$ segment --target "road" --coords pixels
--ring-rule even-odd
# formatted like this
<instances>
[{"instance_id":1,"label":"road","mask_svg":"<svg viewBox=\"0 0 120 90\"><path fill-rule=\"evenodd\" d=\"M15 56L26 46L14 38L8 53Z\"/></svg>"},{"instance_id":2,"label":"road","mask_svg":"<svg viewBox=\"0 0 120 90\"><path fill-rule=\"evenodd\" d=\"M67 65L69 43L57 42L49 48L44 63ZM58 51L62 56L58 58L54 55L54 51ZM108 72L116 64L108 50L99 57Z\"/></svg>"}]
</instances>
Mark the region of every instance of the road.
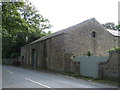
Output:
<instances>
[{"instance_id":1,"label":"road","mask_svg":"<svg viewBox=\"0 0 120 90\"><path fill-rule=\"evenodd\" d=\"M79 79L74 78L62 75L49 72L42 71L38 71L27 69L22 68L18 67L4 65L3 67L2 65L2 88L51 88L49 89L58 88L115 88L115 86L113 85L103 84L90 81Z\"/></svg>"}]
</instances>

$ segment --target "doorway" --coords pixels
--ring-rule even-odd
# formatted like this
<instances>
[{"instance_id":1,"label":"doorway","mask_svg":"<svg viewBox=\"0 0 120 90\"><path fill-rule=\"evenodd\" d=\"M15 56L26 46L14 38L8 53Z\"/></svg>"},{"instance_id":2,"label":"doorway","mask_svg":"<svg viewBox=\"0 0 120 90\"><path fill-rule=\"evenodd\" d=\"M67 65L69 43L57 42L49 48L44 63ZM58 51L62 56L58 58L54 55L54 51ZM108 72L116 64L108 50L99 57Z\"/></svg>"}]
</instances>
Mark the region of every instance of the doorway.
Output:
<instances>
[{"instance_id":1,"label":"doorway","mask_svg":"<svg viewBox=\"0 0 120 90\"><path fill-rule=\"evenodd\" d=\"M36 67L36 50L34 49L32 49L32 58L31 63L32 67Z\"/></svg>"}]
</instances>

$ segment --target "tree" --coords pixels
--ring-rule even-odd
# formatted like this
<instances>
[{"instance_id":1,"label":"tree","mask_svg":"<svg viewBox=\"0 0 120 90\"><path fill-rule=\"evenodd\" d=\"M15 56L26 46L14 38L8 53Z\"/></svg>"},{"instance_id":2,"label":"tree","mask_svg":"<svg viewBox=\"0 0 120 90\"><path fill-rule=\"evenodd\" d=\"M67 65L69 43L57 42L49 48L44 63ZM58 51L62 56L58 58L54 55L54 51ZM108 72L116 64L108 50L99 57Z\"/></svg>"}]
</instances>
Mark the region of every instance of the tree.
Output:
<instances>
[{"instance_id":1,"label":"tree","mask_svg":"<svg viewBox=\"0 0 120 90\"><path fill-rule=\"evenodd\" d=\"M43 30L46 29L48 29L52 26L49 24L49 20L44 18L43 17L43 16L39 14L39 13L35 8L30 2L26 1L24 7L19 9L19 10L21 13L21 17L25 20L26 20L29 25L28 32L29 30L29 34L28 35L30 36L27 36L28 40L28 42L30 42L36 39L45 35L46 33L45 34Z\"/></svg>"},{"instance_id":2,"label":"tree","mask_svg":"<svg viewBox=\"0 0 120 90\"><path fill-rule=\"evenodd\" d=\"M2 46L3 52L2 52L3 57L18 57L20 53L20 47L30 42L31 42L36 39L45 35L48 35L42 30L52 27L51 26L49 23L48 19L46 19L41 15L38 12L32 4L28 2L2 2L2 33L2 39L3 43ZM44 32L44 34L42 33Z\"/></svg>"},{"instance_id":3,"label":"tree","mask_svg":"<svg viewBox=\"0 0 120 90\"><path fill-rule=\"evenodd\" d=\"M116 25L114 23L108 22L109 23L101 24L108 29L115 30L116 30L120 31L120 24Z\"/></svg>"},{"instance_id":4,"label":"tree","mask_svg":"<svg viewBox=\"0 0 120 90\"><path fill-rule=\"evenodd\" d=\"M10 55L11 54L15 51L17 51L13 49L16 49L12 46L14 46L16 41L15 39L17 36L16 32L17 33L21 31L22 32L26 30L27 26L27 22L25 20L21 19L20 15L17 10L19 6L20 7L21 7L25 4L20 2L19 3L15 2L8 2L10 3L6 2L2 2L2 13L1 11L2 15L2 41L3 41L2 45L3 57L9 57Z\"/></svg>"},{"instance_id":5,"label":"tree","mask_svg":"<svg viewBox=\"0 0 120 90\"><path fill-rule=\"evenodd\" d=\"M120 31L120 24L118 25L116 25L117 30Z\"/></svg>"},{"instance_id":6,"label":"tree","mask_svg":"<svg viewBox=\"0 0 120 90\"><path fill-rule=\"evenodd\" d=\"M109 23L101 24L108 29L115 30L117 30L116 25L114 23L108 22Z\"/></svg>"}]
</instances>

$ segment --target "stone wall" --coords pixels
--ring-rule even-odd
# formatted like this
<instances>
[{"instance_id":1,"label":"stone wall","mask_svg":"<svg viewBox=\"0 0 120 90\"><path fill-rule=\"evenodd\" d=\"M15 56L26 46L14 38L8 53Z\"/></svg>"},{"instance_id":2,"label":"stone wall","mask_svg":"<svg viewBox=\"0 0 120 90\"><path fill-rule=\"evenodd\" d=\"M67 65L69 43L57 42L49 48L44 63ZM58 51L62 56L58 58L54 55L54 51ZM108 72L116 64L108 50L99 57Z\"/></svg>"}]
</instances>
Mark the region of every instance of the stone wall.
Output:
<instances>
[{"instance_id":1,"label":"stone wall","mask_svg":"<svg viewBox=\"0 0 120 90\"><path fill-rule=\"evenodd\" d=\"M107 31L106 30L103 26L95 21L96 22L92 21L88 21L86 22L85 22L79 25L79 24L75 26L68 28L69 30L69 32L65 33L65 40L64 44L65 48L65 53L70 54L75 57L79 57L87 54L89 52L87 51L91 51L94 54L92 55L107 56L109 55L108 50L116 46L118 46L118 37L115 37L113 36ZM74 67L77 69L73 69L78 72L80 71L79 68L79 64L77 64L77 65L72 63L71 66L72 67ZM92 34L93 31L97 32L96 33L96 37L94 39L91 34ZM72 73L73 71L71 67L71 69Z\"/></svg>"},{"instance_id":2,"label":"stone wall","mask_svg":"<svg viewBox=\"0 0 120 90\"><path fill-rule=\"evenodd\" d=\"M110 53L110 58L106 61L108 62L102 63L100 63L99 66L99 77L105 79L105 78L108 79L117 79L117 81L119 77L120 79L120 51L114 51Z\"/></svg>"},{"instance_id":3,"label":"stone wall","mask_svg":"<svg viewBox=\"0 0 120 90\"><path fill-rule=\"evenodd\" d=\"M118 46L118 42L117 37L112 36L102 25L93 21L88 21L84 23L83 23L80 25L78 25L74 27L68 28L72 31L66 33L65 36L65 49L66 53L70 53L77 57L79 57L79 56L87 54L88 51L90 51L94 54L92 55L108 56L110 54L106 51L116 46ZM97 32L96 33L96 37L94 39L91 34L92 34L93 31Z\"/></svg>"},{"instance_id":4,"label":"stone wall","mask_svg":"<svg viewBox=\"0 0 120 90\"><path fill-rule=\"evenodd\" d=\"M64 34L60 35L44 40L41 41L36 43L25 45L25 46L21 48L21 61L22 61L24 65L32 66L33 67L46 69L50 70L59 71L63 71L64 69L63 63L64 57L64 35L62 35Z\"/></svg>"},{"instance_id":5,"label":"stone wall","mask_svg":"<svg viewBox=\"0 0 120 90\"><path fill-rule=\"evenodd\" d=\"M39 68L41 68L49 70L59 71L74 72L72 73L80 72L79 68L80 64L71 60L72 55L73 56L77 57L85 55L90 51L95 55L103 56L107 56L110 54L106 51L116 46L118 46L118 38L113 36L100 24L94 19L93 20L89 20L74 26L68 28L64 30L58 32L52 36L47 37L40 40L37 40L37 42L31 43L22 47L21 50L21 59L23 63L23 64L34 67ZM96 38L92 37L92 33L93 31L96 32Z\"/></svg>"},{"instance_id":6,"label":"stone wall","mask_svg":"<svg viewBox=\"0 0 120 90\"><path fill-rule=\"evenodd\" d=\"M18 58L3 58L2 61L3 64L13 65L14 60L15 61L18 61L20 59Z\"/></svg>"},{"instance_id":7,"label":"stone wall","mask_svg":"<svg viewBox=\"0 0 120 90\"><path fill-rule=\"evenodd\" d=\"M80 62L73 62L75 61L71 60L72 54L68 53L64 53L64 71L67 72L76 73L80 73L80 67L79 69L80 65Z\"/></svg>"},{"instance_id":8,"label":"stone wall","mask_svg":"<svg viewBox=\"0 0 120 90\"><path fill-rule=\"evenodd\" d=\"M47 40L46 43L47 47L47 51L46 49L47 53L47 58L46 56L47 62L48 70L61 71L65 70L64 69L63 63L64 59L64 34L57 36Z\"/></svg>"},{"instance_id":9,"label":"stone wall","mask_svg":"<svg viewBox=\"0 0 120 90\"><path fill-rule=\"evenodd\" d=\"M79 62L73 62L71 59L71 54L69 53L65 53L64 39L64 34L60 35L59 35L55 37L54 37L44 40L41 41L36 43L25 45L25 46L21 48L21 58L22 64L29 66L31 66L37 68L47 69L48 70L59 71L63 72L64 71L66 72L79 73Z\"/></svg>"}]
</instances>

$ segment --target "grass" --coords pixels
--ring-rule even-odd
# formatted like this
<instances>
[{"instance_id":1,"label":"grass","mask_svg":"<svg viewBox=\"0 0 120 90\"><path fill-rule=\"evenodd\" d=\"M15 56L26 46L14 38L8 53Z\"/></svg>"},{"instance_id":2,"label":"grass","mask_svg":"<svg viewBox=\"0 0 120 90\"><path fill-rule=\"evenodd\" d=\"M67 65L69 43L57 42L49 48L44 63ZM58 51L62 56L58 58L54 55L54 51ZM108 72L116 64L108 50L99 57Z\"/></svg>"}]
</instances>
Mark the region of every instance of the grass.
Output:
<instances>
[{"instance_id":1,"label":"grass","mask_svg":"<svg viewBox=\"0 0 120 90\"><path fill-rule=\"evenodd\" d=\"M116 82L108 80L98 80L100 79L94 81L96 81L106 83L116 85L120 85L120 83L118 82Z\"/></svg>"},{"instance_id":2,"label":"grass","mask_svg":"<svg viewBox=\"0 0 120 90\"><path fill-rule=\"evenodd\" d=\"M29 66L24 65L20 65L20 67L33 70L40 71L46 71L44 69L40 68L36 68Z\"/></svg>"},{"instance_id":3,"label":"grass","mask_svg":"<svg viewBox=\"0 0 120 90\"><path fill-rule=\"evenodd\" d=\"M81 74L78 74L74 73L76 74L72 73L60 73L60 74L73 77L86 80L95 81L105 83L116 85L120 85L120 83L118 81L114 81L107 79L109 80L102 79L94 78L83 76L79 75Z\"/></svg>"},{"instance_id":4,"label":"grass","mask_svg":"<svg viewBox=\"0 0 120 90\"><path fill-rule=\"evenodd\" d=\"M94 78L83 76L79 75L81 74L78 74L74 73L76 74L72 73L60 73L63 75L69 76L81 79L87 80L100 82L105 83L116 85L120 85L120 83L118 81L114 81L107 79L109 80L102 79Z\"/></svg>"}]
</instances>

